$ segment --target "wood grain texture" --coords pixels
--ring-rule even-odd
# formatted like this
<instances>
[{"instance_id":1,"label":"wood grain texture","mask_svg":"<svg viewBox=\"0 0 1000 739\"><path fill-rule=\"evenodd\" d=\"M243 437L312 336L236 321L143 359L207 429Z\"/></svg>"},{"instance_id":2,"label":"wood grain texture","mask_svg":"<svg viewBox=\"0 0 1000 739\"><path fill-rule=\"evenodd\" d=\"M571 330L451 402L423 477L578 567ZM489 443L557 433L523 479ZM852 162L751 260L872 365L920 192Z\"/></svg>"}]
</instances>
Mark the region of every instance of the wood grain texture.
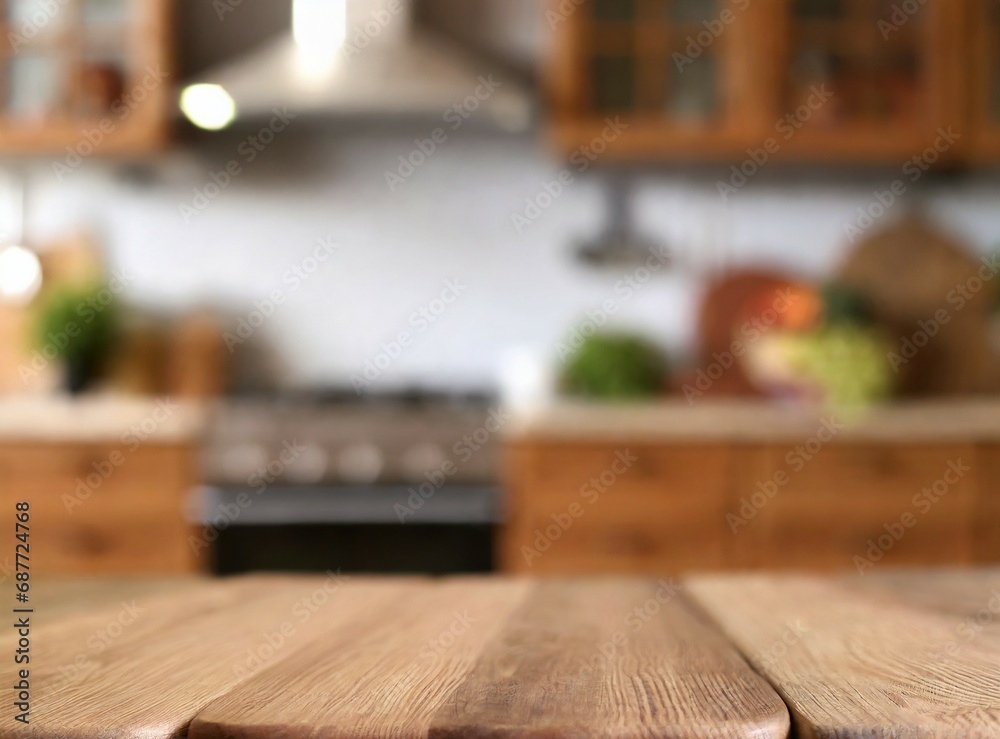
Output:
<instances>
[{"instance_id":1,"label":"wood grain texture","mask_svg":"<svg viewBox=\"0 0 1000 739\"><path fill-rule=\"evenodd\" d=\"M901 601L887 590L884 595L862 591L843 581L814 577L694 577L687 581L688 592L753 664L775 686L788 704L799 737L1000 737L1000 644L990 639L964 640L958 634L955 615ZM985 602L990 596L978 584L970 586L978 589Z\"/></svg>"},{"instance_id":2,"label":"wood grain texture","mask_svg":"<svg viewBox=\"0 0 1000 739\"><path fill-rule=\"evenodd\" d=\"M456 579L417 591L375 609L366 609L364 616L348 623L332 624L319 638L272 669L266 670L205 708L190 726L189 739L274 739L298 737L350 738L379 737L425 737L434 715L466 677L484 647L528 594L531 586L525 582Z\"/></svg>"},{"instance_id":3,"label":"wood grain texture","mask_svg":"<svg viewBox=\"0 0 1000 739\"><path fill-rule=\"evenodd\" d=\"M324 628L336 628L339 622L364 620L365 615L407 596L416 584L397 581L355 583L312 577L250 577L201 585L105 606L46 623L40 610L35 615L31 659L32 703L31 724L16 731L17 736L85 739L182 737L197 711L259 671L280 662ZM12 660L0 666L0 680L9 685L16 683ZM0 649L13 654L15 635L7 631L0 643Z\"/></svg>"},{"instance_id":4,"label":"wood grain texture","mask_svg":"<svg viewBox=\"0 0 1000 739\"><path fill-rule=\"evenodd\" d=\"M147 600L157 595L170 592L174 597L182 597L186 591L207 586L213 582L207 578L194 578L187 576L112 578L101 577L73 579L41 575L31 578L30 606L43 616L47 623L58 621L70 615L95 610L127 600L138 599ZM0 586L0 603L6 604L14 602L16 592L13 579L9 579Z\"/></svg>"},{"instance_id":5,"label":"wood grain texture","mask_svg":"<svg viewBox=\"0 0 1000 739\"><path fill-rule=\"evenodd\" d=\"M542 583L479 658L469 676L435 715L429 734L436 739L457 739L467 737L786 737L790 720L785 707L763 679L752 672L734 649L685 604L672 583L648 580L556 581Z\"/></svg>"},{"instance_id":6,"label":"wood grain texture","mask_svg":"<svg viewBox=\"0 0 1000 739\"><path fill-rule=\"evenodd\" d=\"M945 569L927 571L919 570L896 570L882 571L861 578L851 577L843 580L847 586L873 599L887 599L923 610L939 613L950 619L954 626L955 640L973 642L981 638L1000 640L1000 567L979 570Z\"/></svg>"}]
</instances>

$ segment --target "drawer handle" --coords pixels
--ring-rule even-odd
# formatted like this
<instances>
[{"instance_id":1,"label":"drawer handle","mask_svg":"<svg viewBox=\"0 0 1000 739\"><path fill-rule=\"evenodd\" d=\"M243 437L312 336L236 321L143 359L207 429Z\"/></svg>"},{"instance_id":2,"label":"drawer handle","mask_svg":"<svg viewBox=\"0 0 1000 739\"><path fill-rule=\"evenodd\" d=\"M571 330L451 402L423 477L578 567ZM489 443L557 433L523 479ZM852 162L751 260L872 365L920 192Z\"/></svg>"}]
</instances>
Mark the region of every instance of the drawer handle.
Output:
<instances>
[{"instance_id":1,"label":"drawer handle","mask_svg":"<svg viewBox=\"0 0 1000 739\"><path fill-rule=\"evenodd\" d=\"M651 537L644 533L626 529L611 529L604 536L602 542L602 550L610 554L627 555L649 555L656 551L656 543Z\"/></svg>"},{"instance_id":2,"label":"drawer handle","mask_svg":"<svg viewBox=\"0 0 1000 739\"><path fill-rule=\"evenodd\" d=\"M109 551L109 543L106 536L96 529L84 526L80 526L65 533L64 540L70 553L88 556L94 556L103 554Z\"/></svg>"}]
</instances>

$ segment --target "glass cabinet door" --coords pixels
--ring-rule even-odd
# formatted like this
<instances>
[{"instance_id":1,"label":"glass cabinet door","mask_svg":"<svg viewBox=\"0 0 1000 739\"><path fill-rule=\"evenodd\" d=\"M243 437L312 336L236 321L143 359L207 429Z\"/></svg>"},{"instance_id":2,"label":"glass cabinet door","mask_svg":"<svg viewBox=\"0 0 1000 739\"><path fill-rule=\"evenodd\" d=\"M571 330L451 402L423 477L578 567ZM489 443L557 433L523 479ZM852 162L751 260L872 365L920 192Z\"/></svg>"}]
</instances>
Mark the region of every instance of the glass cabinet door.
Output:
<instances>
[{"instance_id":1,"label":"glass cabinet door","mask_svg":"<svg viewBox=\"0 0 1000 739\"><path fill-rule=\"evenodd\" d=\"M1000 0L574 0L559 5L576 8L563 26L557 23L557 51L553 87L557 138L584 143L607 114L628 115L631 152L637 155L713 159L744 155L748 149L770 143L787 162L901 162L935 144L942 128L968 132L970 56L969 9L977 3L989 4L988 58L976 68L990 67L988 107L993 120L1000 120ZM941 158L961 157L970 135Z\"/></svg>"},{"instance_id":2,"label":"glass cabinet door","mask_svg":"<svg viewBox=\"0 0 1000 739\"><path fill-rule=\"evenodd\" d=\"M99 130L102 145L137 151L156 147L165 139L168 98L172 94L161 73L153 80L150 71L169 66L168 0L0 0L0 23L4 32L0 42L0 150L61 152L80 145L82 132ZM95 148L90 136L85 147Z\"/></svg>"},{"instance_id":3,"label":"glass cabinet door","mask_svg":"<svg viewBox=\"0 0 1000 739\"><path fill-rule=\"evenodd\" d=\"M75 35L74 30L74 10L69 3L46 3L39 0L5 0L2 11L6 43L1 45L0 72L4 94L3 113L7 118L27 124L35 124L69 114L72 106Z\"/></svg>"},{"instance_id":4,"label":"glass cabinet door","mask_svg":"<svg viewBox=\"0 0 1000 739\"><path fill-rule=\"evenodd\" d=\"M777 54L778 115L807 119L794 122L797 132L785 147L792 158L805 161L841 162L846 161L897 163L922 152L939 141L942 128L967 133L968 37L966 26L968 0L762 0L785 5ZM959 161L968 137L964 138L940 157L942 161Z\"/></svg>"},{"instance_id":5,"label":"glass cabinet door","mask_svg":"<svg viewBox=\"0 0 1000 739\"><path fill-rule=\"evenodd\" d=\"M873 126L906 128L917 127L928 114L931 101L927 62L927 26L929 14L925 2L900 3L883 0L792 0L789 20L788 57L785 77L784 106L789 111L795 111L820 89L829 92L829 97L818 110L814 122L829 127Z\"/></svg>"},{"instance_id":6,"label":"glass cabinet door","mask_svg":"<svg viewBox=\"0 0 1000 739\"><path fill-rule=\"evenodd\" d=\"M719 17L728 0L592 0L584 7L587 14L584 31L586 91L585 102L590 114L629 113L642 117L676 121L680 125L717 121L721 112L718 54L725 43L722 33L714 34L710 30L725 24Z\"/></svg>"},{"instance_id":7,"label":"glass cabinet door","mask_svg":"<svg viewBox=\"0 0 1000 739\"><path fill-rule=\"evenodd\" d=\"M759 101L733 80L753 77L755 60L751 57L747 41L753 34L754 4L773 0L573 0L555 5L569 11L548 19L555 33L555 50L549 72L552 140L564 154L587 147L613 130L614 139L599 147L613 157L633 159L718 159L742 152L759 137L758 121L746 112L751 103L760 109ZM609 125L609 119L621 119L624 130Z\"/></svg>"}]
</instances>

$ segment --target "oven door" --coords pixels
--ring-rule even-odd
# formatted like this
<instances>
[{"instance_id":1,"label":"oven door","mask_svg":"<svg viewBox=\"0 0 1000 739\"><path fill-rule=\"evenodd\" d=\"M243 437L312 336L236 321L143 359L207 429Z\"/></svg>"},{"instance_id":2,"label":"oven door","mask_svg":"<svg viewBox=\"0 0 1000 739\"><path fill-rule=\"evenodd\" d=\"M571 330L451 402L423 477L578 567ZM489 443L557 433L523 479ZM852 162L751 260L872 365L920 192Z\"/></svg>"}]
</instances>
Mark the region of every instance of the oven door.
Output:
<instances>
[{"instance_id":1,"label":"oven door","mask_svg":"<svg viewBox=\"0 0 1000 739\"><path fill-rule=\"evenodd\" d=\"M340 570L344 572L445 574L488 572L493 570L493 533L498 520L498 489L488 485L446 485L424 497L413 487L386 485L382 486L305 486L271 487L261 491L239 487L213 487L205 489L200 515L215 574L231 574L254 571L313 571Z\"/></svg>"}]
</instances>

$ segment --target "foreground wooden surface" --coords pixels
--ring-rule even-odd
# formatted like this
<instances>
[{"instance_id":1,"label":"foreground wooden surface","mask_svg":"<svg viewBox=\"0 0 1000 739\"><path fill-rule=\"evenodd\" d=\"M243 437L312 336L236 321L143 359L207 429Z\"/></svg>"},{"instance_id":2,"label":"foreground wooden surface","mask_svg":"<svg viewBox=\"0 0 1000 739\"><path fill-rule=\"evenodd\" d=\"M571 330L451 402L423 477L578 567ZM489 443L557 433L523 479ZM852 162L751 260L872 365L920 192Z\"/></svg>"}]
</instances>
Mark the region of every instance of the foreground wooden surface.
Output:
<instances>
[{"instance_id":1,"label":"foreground wooden surface","mask_svg":"<svg viewBox=\"0 0 1000 739\"><path fill-rule=\"evenodd\" d=\"M743 576L694 578L687 583L687 593L699 603L759 672L768 678L786 701L799 737L1000 737L1000 632L994 622L1000 618L1000 573L909 576L892 575L840 578Z\"/></svg>"},{"instance_id":2,"label":"foreground wooden surface","mask_svg":"<svg viewBox=\"0 0 1000 739\"><path fill-rule=\"evenodd\" d=\"M799 737L1000 737L1000 570L971 573L874 573L863 577L739 576L662 579L517 580L493 578L368 578L340 576L252 576L220 581L188 580L33 584L31 604L30 724L17 723L9 700L0 721L0 737L246 739L344 737L786 737L793 729ZM19 680L12 659L0 663L1 684L12 687ZM19 637L9 627L0 638L0 648L13 656ZM0 597L13 605L13 590L0 588Z\"/></svg>"}]
</instances>

